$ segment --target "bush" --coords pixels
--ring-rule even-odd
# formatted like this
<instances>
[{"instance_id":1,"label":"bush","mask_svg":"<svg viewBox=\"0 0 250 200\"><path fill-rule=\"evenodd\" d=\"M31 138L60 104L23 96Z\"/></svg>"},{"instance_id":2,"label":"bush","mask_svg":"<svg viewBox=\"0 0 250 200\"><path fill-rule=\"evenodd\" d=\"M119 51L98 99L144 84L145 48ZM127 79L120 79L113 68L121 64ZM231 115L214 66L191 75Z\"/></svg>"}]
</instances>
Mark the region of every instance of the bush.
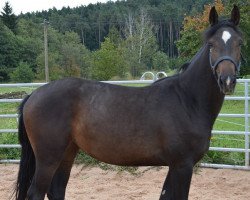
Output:
<instances>
[{"instance_id":1,"label":"bush","mask_svg":"<svg viewBox=\"0 0 250 200\"><path fill-rule=\"evenodd\" d=\"M1 67L0 65L0 82L5 82L9 81L9 77L10 79L9 74L9 70L5 67Z\"/></svg>"},{"instance_id":2,"label":"bush","mask_svg":"<svg viewBox=\"0 0 250 200\"><path fill-rule=\"evenodd\" d=\"M32 82L34 78L34 74L31 68L27 63L21 62L20 62L18 66L10 75L12 81L15 82L22 82L26 83L28 82Z\"/></svg>"},{"instance_id":3,"label":"bush","mask_svg":"<svg viewBox=\"0 0 250 200\"><path fill-rule=\"evenodd\" d=\"M169 70L169 59L167 55L164 53L159 51L156 53L155 54L152 61L153 61L153 69L156 71L163 71L168 72Z\"/></svg>"}]
</instances>

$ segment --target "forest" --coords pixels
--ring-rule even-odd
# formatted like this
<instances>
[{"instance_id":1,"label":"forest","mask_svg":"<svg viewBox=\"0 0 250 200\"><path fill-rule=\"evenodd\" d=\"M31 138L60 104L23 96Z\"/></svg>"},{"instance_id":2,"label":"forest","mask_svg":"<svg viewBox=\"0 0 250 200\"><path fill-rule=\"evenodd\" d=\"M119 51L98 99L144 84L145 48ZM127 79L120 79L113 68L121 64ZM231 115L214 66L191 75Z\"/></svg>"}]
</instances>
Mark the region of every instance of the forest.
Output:
<instances>
[{"instance_id":1,"label":"forest","mask_svg":"<svg viewBox=\"0 0 250 200\"><path fill-rule=\"evenodd\" d=\"M237 4L241 10L241 22L240 27L244 36L244 44L242 48L243 58L243 66L241 70L241 77L250 74L249 64L250 46L250 22L249 18L250 0L182 0L119 0L114 2L91 4L74 8L64 7L60 10L53 8L42 12L22 13L18 16L14 15L11 5L7 2L1 10L0 19L0 82L28 82L45 80L44 69L44 33L46 28L48 36L48 60L50 81L70 76L99 80L132 79L140 77L144 71L164 71L168 73L176 69L183 63L191 59L200 47L202 43L201 34L208 25L208 12L213 4L221 15L229 16L233 4Z\"/></svg>"}]
</instances>

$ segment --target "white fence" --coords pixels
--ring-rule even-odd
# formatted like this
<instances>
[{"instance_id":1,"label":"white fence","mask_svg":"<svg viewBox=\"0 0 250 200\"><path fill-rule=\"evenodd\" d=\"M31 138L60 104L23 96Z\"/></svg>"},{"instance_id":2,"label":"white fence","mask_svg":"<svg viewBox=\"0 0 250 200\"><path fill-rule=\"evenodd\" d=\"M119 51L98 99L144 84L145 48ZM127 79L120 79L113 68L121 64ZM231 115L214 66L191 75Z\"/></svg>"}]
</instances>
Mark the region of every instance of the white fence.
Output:
<instances>
[{"instance_id":1,"label":"white fence","mask_svg":"<svg viewBox=\"0 0 250 200\"><path fill-rule=\"evenodd\" d=\"M250 161L249 157L250 153L249 140L250 135L249 128L249 116L250 118L249 109L249 85L250 79L238 79L238 84L244 84L244 96L229 96L225 97L225 100L235 100L244 101L245 103L244 109L244 113L238 114L226 114L220 113L218 117L237 118L244 118L244 131L218 131L214 130L211 132L215 135L221 134L226 135L244 135L245 148L232 148L214 147L210 147L209 150L212 151L236 152L244 153L245 157L245 164L241 166L242 165L229 165L221 164L201 163L201 166L206 167L223 168L242 169L246 170L250 170ZM6 87L10 88L17 87L38 87L43 85L46 83L22 83L20 84L0 84L0 88ZM151 80L133 80L131 81L106 81L107 83L116 84L148 84L154 82ZM0 103L12 103L21 102L23 99L0 99ZM0 144L0 148L20 148L20 144ZM0 134L17 133L17 129L0 129ZM17 114L0 114L0 121L2 117L3 118L18 118ZM0 160L0 163L18 163L20 160Z\"/></svg>"}]
</instances>

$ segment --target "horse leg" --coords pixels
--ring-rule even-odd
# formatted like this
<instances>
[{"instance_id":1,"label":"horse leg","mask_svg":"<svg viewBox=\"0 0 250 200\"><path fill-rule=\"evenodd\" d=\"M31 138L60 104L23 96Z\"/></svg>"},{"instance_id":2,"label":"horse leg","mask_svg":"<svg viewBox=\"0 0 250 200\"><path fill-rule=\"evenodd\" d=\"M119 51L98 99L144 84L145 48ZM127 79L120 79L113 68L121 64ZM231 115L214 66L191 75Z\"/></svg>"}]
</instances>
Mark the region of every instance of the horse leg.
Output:
<instances>
[{"instance_id":1,"label":"horse leg","mask_svg":"<svg viewBox=\"0 0 250 200\"><path fill-rule=\"evenodd\" d=\"M60 165L56 171L52 180L52 182L49 191L47 195L49 199L50 200L63 200L65 197L65 192L66 188L69 178L72 166L76 155L78 151L78 147L73 143L71 143L67 148L64 154L63 160L61 161Z\"/></svg>"},{"instance_id":2,"label":"horse leg","mask_svg":"<svg viewBox=\"0 0 250 200\"><path fill-rule=\"evenodd\" d=\"M189 191L193 170L193 165L188 164L190 165L184 165L172 167L169 168L169 171L165 181L163 187L160 198L160 200L187 200L188 198Z\"/></svg>"},{"instance_id":3,"label":"horse leg","mask_svg":"<svg viewBox=\"0 0 250 200\"><path fill-rule=\"evenodd\" d=\"M36 142L33 142L33 147L36 159L36 167L34 176L32 180L32 182L27 194L28 200L44 200L45 196L45 195L48 191L55 173L63 159L68 146L69 146L70 142L67 137L62 137L56 141L58 141L56 144L52 139L50 140L44 140L44 138L40 139L40 143Z\"/></svg>"},{"instance_id":4,"label":"horse leg","mask_svg":"<svg viewBox=\"0 0 250 200\"><path fill-rule=\"evenodd\" d=\"M27 199L30 200L44 200L45 196L46 193L49 187L53 176L58 166L59 162L53 162L49 164L50 163L41 162L40 160L36 159L36 168L34 176L32 180L32 182L27 194Z\"/></svg>"}]
</instances>

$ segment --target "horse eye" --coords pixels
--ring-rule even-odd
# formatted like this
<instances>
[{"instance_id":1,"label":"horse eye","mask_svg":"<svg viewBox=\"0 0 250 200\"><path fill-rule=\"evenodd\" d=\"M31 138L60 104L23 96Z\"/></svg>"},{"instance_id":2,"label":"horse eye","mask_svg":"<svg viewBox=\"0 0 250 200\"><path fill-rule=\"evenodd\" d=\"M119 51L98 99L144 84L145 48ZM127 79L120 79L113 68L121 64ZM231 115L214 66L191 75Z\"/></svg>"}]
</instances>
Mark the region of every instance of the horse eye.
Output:
<instances>
[{"instance_id":1,"label":"horse eye","mask_svg":"<svg viewBox=\"0 0 250 200\"><path fill-rule=\"evenodd\" d=\"M239 43L240 48L243 44L243 41L240 40Z\"/></svg>"},{"instance_id":2,"label":"horse eye","mask_svg":"<svg viewBox=\"0 0 250 200\"><path fill-rule=\"evenodd\" d=\"M212 43L208 43L208 45L211 49L213 46L213 44Z\"/></svg>"}]
</instances>

